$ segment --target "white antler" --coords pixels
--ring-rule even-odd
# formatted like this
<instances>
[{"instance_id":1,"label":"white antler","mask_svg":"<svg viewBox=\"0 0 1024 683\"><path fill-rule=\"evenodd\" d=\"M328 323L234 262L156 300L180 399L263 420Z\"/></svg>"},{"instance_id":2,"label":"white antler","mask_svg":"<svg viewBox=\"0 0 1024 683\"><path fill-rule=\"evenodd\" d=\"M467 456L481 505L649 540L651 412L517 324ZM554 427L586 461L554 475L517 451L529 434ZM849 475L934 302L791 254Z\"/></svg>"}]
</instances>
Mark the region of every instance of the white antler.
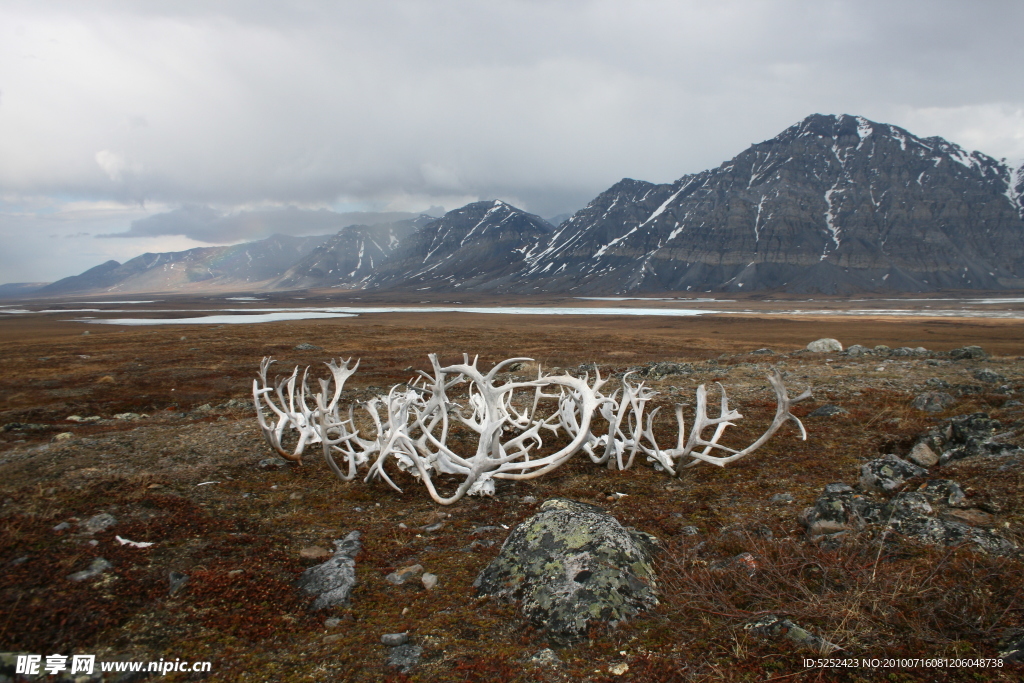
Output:
<instances>
[{"instance_id":1,"label":"white antler","mask_svg":"<svg viewBox=\"0 0 1024 683\"><path fill-rule=\"evenodd\" d=\"M654 435L654 421L659 409L646 410L657 393L623 376L621 388L608 397L600 392L607 382L595 365L595 378L537 374L536 380L499 382L498 375L508 364L532 359L511 357L485 373L465 354L462 363L442 366L434 353L429 355L433 373L422 372L407 384L394 386L387 395L363 403L372 425L373 438L361 438L351 406L343 419L338 404L345 382L359 365L326 363L332 377L319 380L320 392L314 396L315 408L308 407L308 368L299 380L298 368L271 387L266 378L272 359L264 358L253 389L259 423L268 443L282 456L298 462L306 445L320 442L327 464L338 477L349 482L375 455L364 480L380 478L398 491L402 491L386 470L389 462L422 482L435 502L448 505L467 495L493 495L496 479L522 480L535 478L556 469L582 450L596 463L618 470L630 469L637 453L642 453L659 468L677 476L683 468L704 462L722 466L744 457L763 445L787 420L795 421L805 439L805 428L790 411L791 404L809 397L809 390L791 400L777 370L768 378L779 400L775 417L765 434L740 451L718 443L728 427L743 416L729 407L726 392L720 384L721 402L717 418L707 414L707 390L703 384L697 388L694 422L687 438L682 405L675 406L678 429L676 448L660 450ZM568 442L547 455L537 456L543 447L542 430L556 435L563 428ZM439 477L461 477L454 492L446 496L438 491ZM296 447L290 451L282 446L282 436L288 427L299 432ZM606 433L595 436L594 423L599 416L608 424ZM458 388L462 405L449 396ZM542 410L541 405L554 401L554 410ZM270 424L264 406L277 420Z\"/></svg>"}]
</instances>

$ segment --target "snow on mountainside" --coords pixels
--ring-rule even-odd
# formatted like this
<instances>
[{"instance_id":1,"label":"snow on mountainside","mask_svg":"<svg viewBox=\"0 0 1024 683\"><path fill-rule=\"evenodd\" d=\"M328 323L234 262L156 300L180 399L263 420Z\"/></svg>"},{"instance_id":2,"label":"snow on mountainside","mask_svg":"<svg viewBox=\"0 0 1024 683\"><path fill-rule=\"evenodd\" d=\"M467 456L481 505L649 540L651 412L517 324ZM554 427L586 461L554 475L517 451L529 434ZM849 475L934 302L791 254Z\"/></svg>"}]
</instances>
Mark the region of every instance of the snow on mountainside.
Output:
<instances>
[{"instance_id":1,"label":"snow on mountainside","mask_svg":"<svg viewBox=\"0 0 1024 683\"><path fill-rule=\"evenodd\" d=\"M273 289L298 289L316 287L334 287L357 288L362 286L397 248L417 230L435 219L429 216L422 215L415 219L372 225L355 225L346 227L317 247L304 258L293 265L279 278L269 285Z\"/></svg>"},{"instance_id":2,"label":"snow on mountainside","mask_svg":"<svg viewBox=\"0 0 1024 683\"><path fill-rule=\"evenodd\" d=\"M480 285L490 288L501 287L550 236L552 226L540 217L522 211L499 200L472 203L447 213L441 218L429 223L409 238L367 282L369 288L414 288L418 290L471 290Z\"/></svg>"},{"instance_id":3,"label":"snow on mountainside","mask_svg":"<svg viewBox=\"0 0 1024 683\"><path fill-rule=\"evenodd\" d=\"M687 291L773 289L835 293L869 290L925 291L940 288L994 288L1024 286L1024 225L1022 221L1020 172L981 153L968 151L938 137L918 138L903 129L858 117L813 115L772 139L753 146L721 166L662 185L627 179L607 190L560 227L546 247L531 254L517 276L522 282L501 289L520 292L620 293L634 291Z\"/></svg>"}]
</instances>

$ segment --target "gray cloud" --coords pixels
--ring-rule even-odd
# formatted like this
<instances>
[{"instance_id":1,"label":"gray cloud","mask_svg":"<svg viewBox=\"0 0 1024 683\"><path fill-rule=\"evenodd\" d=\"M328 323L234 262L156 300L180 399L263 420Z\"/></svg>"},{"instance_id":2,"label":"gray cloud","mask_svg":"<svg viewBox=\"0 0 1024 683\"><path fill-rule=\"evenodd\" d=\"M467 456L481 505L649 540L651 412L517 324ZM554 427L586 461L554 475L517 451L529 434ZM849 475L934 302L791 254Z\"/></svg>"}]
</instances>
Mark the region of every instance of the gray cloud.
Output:
<instances>
[{"instance_id":1,"label":"gray cloud","mask_svg":"<svg viewBox=\"0 0 1024 683\"><path fill-rule=\"evenodd\" d=\"M252 206L293 206L302 211L418 211L434 203L452 207L480 198L502 198L544 217L576 209L623 176L663 182L713 166L815 112L859 114L925 135L939 135L996 156L1024 157L1024 43L1017 34L1024 23L1024 3L1014 0L965 3L960 0L719 0L494 0L398 0L318 2L63 0L0 7L0 170L1 204L38 196L161 207L215 207L239 218L207 220L186 210L109 232L173 234L256 237L266 224L249 215Z\"/></svg>"},{"instance_id":2,"label":"gray cloud","mask_svg":"<svg viewBox=\"0 0 1024 683\"><path fill-rule=\"evenodd\" d=\"M362 224L369 225L414 218L419 214L404 212L350 212L340 213L327 210L302 210L292 206L284 208L258 211L243 211L231 214L223 214L208 206L189 205L173 210L134 220L126 232L96 235L103 238L133 238L178 235L199 241L216 244L246 240L262 239L274 234L295 235L310 235L331 234L349 225ZM434 206L428 212L434 214L443 213L443 208Z\"/></svg>"}]
</instances>

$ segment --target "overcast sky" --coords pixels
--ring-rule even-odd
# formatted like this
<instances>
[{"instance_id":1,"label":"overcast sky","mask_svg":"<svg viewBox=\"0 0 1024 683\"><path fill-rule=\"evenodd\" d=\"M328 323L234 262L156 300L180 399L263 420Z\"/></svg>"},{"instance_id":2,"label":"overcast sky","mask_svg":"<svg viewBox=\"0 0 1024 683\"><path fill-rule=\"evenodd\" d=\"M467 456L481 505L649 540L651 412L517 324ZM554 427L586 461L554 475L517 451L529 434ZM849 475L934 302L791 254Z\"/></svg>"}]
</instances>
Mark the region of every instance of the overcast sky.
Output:
<instances>
[{"instance_id":1,"label":"overcast sky","mask_svg":"<svg viewBox=\"0 0 1024 683\"><path fill-rule=\"evenodd\" d=\"M205 245L211 241L266 237L259 215L297 215L292 232L303 232L305 211L313 211L309 231L321 232L328 212L449 210L478 199L500 198L544 217L575 210L623 176L663 183L716 165L813 113L856 114L1017 161L1024 156L1024 1L654 0L390 0L291 2L159 0L0 2L0 282L55 280L111 259ZM204 218L205 233L175 226L176 217Z\"/></svg>"}]
</instances>

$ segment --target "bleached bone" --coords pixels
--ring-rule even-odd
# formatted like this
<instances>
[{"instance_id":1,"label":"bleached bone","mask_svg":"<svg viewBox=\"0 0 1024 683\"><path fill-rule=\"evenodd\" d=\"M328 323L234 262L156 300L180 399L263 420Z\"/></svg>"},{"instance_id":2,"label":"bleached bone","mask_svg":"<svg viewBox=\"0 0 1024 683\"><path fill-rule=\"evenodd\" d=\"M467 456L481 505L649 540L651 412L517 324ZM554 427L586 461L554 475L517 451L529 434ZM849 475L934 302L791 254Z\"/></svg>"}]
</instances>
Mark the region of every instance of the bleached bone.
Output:
<instances>
[{"instance_id":1,"label":"bleached bone","mask_svg":"<svg viewBox=\"0 0 1024 683\"><path fill-rule=\"evenodd\" d=\"M466 495L493 495L495 479L523 480L538 477L559 467L581 450L595 463L614 469L630 469L638 452L674 477L684 469L702 462L723 466L748 455L765 443L786 421L793 420L806 440L806 429L790 411L791 404L809 397L809 391L790 399L778 370L768 377L779 401L773 422L756 441L739 451L719 443L727 428L743 416L729 407L725 389L719 384L721 403L717 418L708 416L706 386L698 386L693 424L687 438L682 405L676 405L677 447L663 451L654 437L654 420L659 410L647 411L648 402L658 393L623 378L621 387L609 397L600 392L607 382L595 366L595 378L545 375L539 368L536 380L499 383L496 375L508 364L532 359L514 358L503 361L485 373L478 368L478 358L442 367L435 354L429 354L432 373L422 372L415 379L363 404L371 423L368 439L360 436L351 405L344 419L338 406L343 387L358 365L328 363L332 377L321 381L314 408L308 407L308 367L299 382L298 368L271 387L265 378L272 359L264 358L254 389L259 423L268 442L280 455L298 461L306 444L320 443L328 465L338 477L348 482L372 459L364 480L379 478L401 492L387 470L390 463L422 482L435 502L448 506ZM477 436L473 452L459 452L448 442L454 421ZM569 443L543 457L534 456L543 446L542 432L564 430ZM463 479L451 496L439 494L435 479L448 474ZM290 453L281 446L282 433L289 427L300 432L295 449ZM460 386L463 404L454 402L449 393ZM271 426L263 412L264 404L278 419ZM595 429L595 419L603 418L607 429ZM523 392L533 396L523 404ZM554 410L541 409L554 401Z\"/></svg>"},{"instance_id":2,"label":"bleached bone","mask_svg":"<svg viewBox=\"0 0 1024 683\"><path fill-rule=\"evenodd\" d=\"M261 362L258 378L253 381L253 398L261 431L269 445L283 458L301 464L303 453L307 445L321 442L320 417L321 408L311 409L308 404L309 389L307 380L309 367L303 372L301 383L297 383L298 375L297 365L289 377L279 379L272 388L267 379L267 372L274 362L272 358L266 356ZM321 396L328 395L330 381L334 383L333 395L325 403L323 410L335 411L346 380L357 371L359 360L349 369L350 358L339 365L333 360L325 364L331 372L332 379L325 382L321 380ZM282 442L284 432L287 427L295 429L299 434L296 445L291 452L284 449ZM264 404L278 418L272 427L263 410ZM277 394L278 404L273 401L273 394ZM283 392L287 388L287 399Z\"/></svg>"}]
</instances>

